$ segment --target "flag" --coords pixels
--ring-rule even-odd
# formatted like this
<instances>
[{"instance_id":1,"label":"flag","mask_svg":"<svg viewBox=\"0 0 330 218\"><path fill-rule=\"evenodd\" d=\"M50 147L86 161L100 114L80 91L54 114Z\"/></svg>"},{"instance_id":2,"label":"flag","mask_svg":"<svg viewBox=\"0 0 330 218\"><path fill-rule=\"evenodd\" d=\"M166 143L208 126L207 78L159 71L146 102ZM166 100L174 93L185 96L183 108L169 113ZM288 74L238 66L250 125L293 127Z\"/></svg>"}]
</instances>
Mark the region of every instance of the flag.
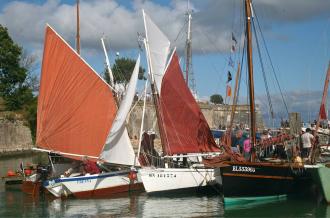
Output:
<instances>
[{"instance_id":1,"label":"flag","mask_svg":"<svg viewBox=\"0 0 330 218\"><path fill-rule=\"evenodd\" d=\"M237 42L236 37L235 38L233 31L232 33L232 40L235 44L236 46Z\"/></svg>"},{"instance_id":2,"label":"flag","mask_svg":"<svg viewBox=\"0 0 330 218\"><path fill-rule=\"evenodd\" d=\"M232 45L231 47L231 51L233 54L236 50L236 49L235 45Z\"/></svg>"},{"instance_id":3,"label":"flag","mask_svg":"<svg viewBox=\"0 0 330 218\"><path fill-rule=\"evenodd\" d=\"M234 67L234 63L231 57L229 57L228 65L232 67L233 69Z\"/></svg>"},{"instance_id":4,"label":"flag","mask_svg":"<svg viewBox=\"0 0 330 218\"><path fill-rule=\"evenodd\" d=\"M228 98L229 97L231 97L231 88L228 84L227 86L227 90L226 90Z\"/></svg>"},{"instance_id":5,"label":"flag","mask_svg":"<svg viewBox=\"0 0 330 218\"><path fill-rule=\"evenodd\" d=\"M227 76L227 83L228 83L232 80L232 76L230 72L231 71L228 71Z\"/></svg>"},{"instance_id":6,"label":"flag","mask_svg":"<svg viewBox=\"0 0 330 218\"><path fill-rule=\"evenodd\" d=\"M325 105L323 103L320 108L320 114L319 115L321 120L323 120L327 119L327 117L325 109Z\"/></svg>"}]
</instances>

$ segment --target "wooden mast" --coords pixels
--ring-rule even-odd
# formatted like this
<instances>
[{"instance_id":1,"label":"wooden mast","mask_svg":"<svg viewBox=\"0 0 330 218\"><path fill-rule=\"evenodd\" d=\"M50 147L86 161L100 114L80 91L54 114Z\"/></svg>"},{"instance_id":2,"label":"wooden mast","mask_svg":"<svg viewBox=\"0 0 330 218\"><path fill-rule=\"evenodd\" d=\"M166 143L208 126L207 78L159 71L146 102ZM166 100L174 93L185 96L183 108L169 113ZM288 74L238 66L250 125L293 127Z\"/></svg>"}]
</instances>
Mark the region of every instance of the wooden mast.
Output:
<instances>
[{"instance_id":1,"label":"wooden mast","mask_svg":"<svg viewBox=\"0 0 330 218\"><path fill-rule=\"evenodd\" d=\"M77 23L76 38L76 50L79 55L80 53L80 31L79 27L80 29L79 13L79 0L77 0L76 8L77 12Z\"/></svg>"},{"instance_id":2,"label":"wooden mast","mask_svg":"<svg viewBox=\"0 0 330 218\"><path fill-rule=\"evenodd\" d=\"M188 28L187 32L186 47L186 81L187 86L189 87L189 76L191 64L192 50L191 46L192 42L191 37L191 18L192 20L191 9L190 11L188 7L188 13L187 11L188 19Z\"/></svg>"},{"instance_id":3,"label":"wooden mast","mask_svg":"<svg viewBox=\"0 0 330 218\"><path fill-rule=\"evenodd\" d=\"M159 105L160 107L159 97L159 93L157 92L157 88L155 87L155 83L156 83L154 78L152 66L150 56L151 58L148 41L147 35L147 31L145 17L145 13L143 9L143 16L146 34L146 38L144 39L144 43L146 51L147 57L147 63L149 71L150 85L152 93L153 101L155 109L159 131L161 142L163 152L165 152L165 147L167 144L167 140L165 136L165 130L163 125L163 121L160 110Z\"/></svg>"},{"instance_id":4,"label":"wooden mast","mask_svg":"<svg viewBox=\"0 0 330 218\"><path fill-rule=\"evenodd\" d=\"M250 141L253 148L256 144L256 123L255 112L254 91L254 86L253 71L252 50L252 38L251 25L252 13L251 4L251 0L245 0L245 4L246 24L247 48L247 59L248 65L249 85L250 115ZM253 154L254 153L254 149L252 149ZM252 155L252 159L253 157L255 155Z\"/></svg>"}]
</instances>

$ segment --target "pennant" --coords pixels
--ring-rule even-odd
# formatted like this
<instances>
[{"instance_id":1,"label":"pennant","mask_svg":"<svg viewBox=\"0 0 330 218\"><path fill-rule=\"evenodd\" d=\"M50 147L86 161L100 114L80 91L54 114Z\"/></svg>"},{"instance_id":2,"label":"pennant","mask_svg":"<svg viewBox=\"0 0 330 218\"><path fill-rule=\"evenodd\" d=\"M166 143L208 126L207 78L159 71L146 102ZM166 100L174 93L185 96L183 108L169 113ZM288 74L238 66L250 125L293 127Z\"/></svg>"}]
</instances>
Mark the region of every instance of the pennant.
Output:
<instances>
[{"instance_id":1,"label":"pennant","mask_svg":"<svg viewBox=\"0 0 330 218\"><path fill-rule=\"evenodd\" d=\"M228 84L227 86L227 90L226 90L228 98L229 97L231 97L231 88Z\"/></svg>"},{"instance_id":2,"label":"pennant","mask_svg":"<svg viewBox=\"0 0 330 218\"><path fill-rule=\"evenodd\" d=\"M234 63L231 57L229 57L228 65L232 67L233 69L234 67Z\"/></svg>"},{"instance_id":3,"label":"pennant","mask_svg":"<svg viewBox=\"0 0 330 218\"><path fill-rule=\"evenodd\" d=\"M233 31L232 33L232 40L235 44L236 46L237 42L236 37L235 38Z\"/></svg>"},{"instance_id":4,"label":"pennant","mask_svg":"<svg viewBox=\"0 0 330 218\"><path fill-rule=\"evenodd\" d=\"M227 76L227 83L228 83L232 80L232 76L230 72L231 71L228 71Z\"/></svg>"},{"instance_id":5,"label":"pennant","mask_svg":"<svg viewBox=\"0 0 330 218\"><path fill-rule=\"evenodd\" d=\"M323 103L320 108L320 114L319 115L321 120L323 120L327 119L327 117L325 109L325 105Z\"/></svg>"}]
</instances>

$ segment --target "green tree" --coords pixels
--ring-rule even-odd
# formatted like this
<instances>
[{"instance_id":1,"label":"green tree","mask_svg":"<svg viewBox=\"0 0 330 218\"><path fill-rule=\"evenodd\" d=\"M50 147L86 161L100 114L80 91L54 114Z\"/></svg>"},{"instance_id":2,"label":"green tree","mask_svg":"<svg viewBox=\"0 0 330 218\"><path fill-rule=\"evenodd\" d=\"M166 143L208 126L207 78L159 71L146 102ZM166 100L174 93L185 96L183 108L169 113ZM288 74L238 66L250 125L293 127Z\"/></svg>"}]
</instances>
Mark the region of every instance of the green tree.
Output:
<instances>
[{"instance_id":1,"label":"green tree","mask_svg":"<svg viewBox=\"0 0 330 218\"><path fill-rule=\"evenodd\" d=\"M113 75L115 83L123 83L127 84L130 79L132 73L135 66L136 60L128 58L122 57L124 58L117 58L112 68ZM146 80L145 75L144 77L145 70L140 65L139 70L138 80ZM107 68L104 73L104 79L109 83L110 80Z\"/></svg>"},{"instance_id":2,"label":"green tree","mask_svg":"<svg viewBox=\"0 0 330 218\"><path fill-rule=\"evenodd\" d=\"M34 97L31 103L25 106L24 115L24 117L27 122L27 124L29 127L30 128L33 141L34 143L35 141L36 136L37 120L37 97Z\"/></svg>"},{"instance_id":3,"label":"green tree","mask_svg":"<svg viewBox=\"0 0 330 218\"><path fill-rule=\"evenodd\" d=\"M38 73L39 75L40 70L38 65L37 62L37 55L33 54L27 54L29 53L25 50L23 50L21 56L20 61L20 65L26 69L27 71L27 76L25 82L32 91L37 93L39 91L39 87L40 83Z\"/></svg>"},{"instance_id":4,"label":"green tree","mask_svg":"<svg viewBox=\"0 0 330 218\"><path fill-rule=\"evenodd\" d=\"M35 140L37 120L37 97L34 97L32 91L38 91L38 85L39 81L37 76L33 73L36 68L36 56L32 56L23 51L22 48L15 44L9 35L7 29L0 24L0 100L2 99L6 110L12 111L16 111L20 110L26 120L26 124L30 127L33 140Z\"/></svg>"},{"instance_id":5,"label":"green tree","mask_svg":"<svg viewBox=\"0 0 330 218\"><path fill-rule=\"evenodd\" d=\"M33 96L32 91L29 86L26 82L27 74L27 69L20 65L20 60L22 52L22 48L15 44L9 35L7 29L0 24L0 96L4 101L7 110L11 110L10 111L22 109L24 105L31 103L33 100Z\"/></svg>"},{"instance_id":6,"label":"green tree","mask_svg":"<svg viewBox=\"0 0 330 218\"><path fill-rule=\"evenodd\" d=\"M218 94L213 94L215 95L210 96L210 102L214 103L215 104L223 104L223 97L222 96Z\"/></svg>"},{"instance_id":7,"label":"green tree","mask_svg":"<svg viewBox=\"0 0 330 218\"><path fill-rule=\"evenodd\" d=\"M23 50L20 60L20 65L26 69L27 69L27 76L25 82L25 83L32 91L33 92L37 93L39 90L39 83L40 83L38 75L36 74L39 69L38 68L37 61L37 57L36 55L32 55L27 53L26 50ZM32 101L25 105L23 114L26 121L26 123L29 127L31 131L33 141L34 143L36 138L37 118L37 97L33 97Z\"/></svg>"}]
</instances>

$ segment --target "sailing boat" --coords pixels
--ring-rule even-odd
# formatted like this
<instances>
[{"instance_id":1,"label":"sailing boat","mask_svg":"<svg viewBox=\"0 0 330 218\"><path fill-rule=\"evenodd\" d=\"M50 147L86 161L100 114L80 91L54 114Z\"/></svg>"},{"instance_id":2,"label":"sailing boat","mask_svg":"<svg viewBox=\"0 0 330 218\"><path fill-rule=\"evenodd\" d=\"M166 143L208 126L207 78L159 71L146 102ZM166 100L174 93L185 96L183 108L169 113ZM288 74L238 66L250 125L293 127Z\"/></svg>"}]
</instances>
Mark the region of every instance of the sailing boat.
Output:
<instances>
[{"instance_id":1,"label":"sailing boat","mask_svg":"<svg viewBox=\"0 0 330 218\"><path fill-rule=\"evenodd\" d=\"M329 184L330 178L330 164L328 160L326 163L318 163L311 165L305 165L305 168L311 172L313 179L318 186L321 191L322 191L324 197L328 204L329 202L330 204L330 182ZM328 89L330 77L330 61L329 63L325 81L324 87L320 109L318 118L315 131L317 134L319 129L321 120L323 120L327 119L325 111L326 102L328 94ZM314 145L311 152L311 157L312 163L316 163L316 156L317 154L315 145Z\"/></svg>"},{"instance_id":2,"label":"sailing boat","mask_svg":"<svg viewBox=\"0 0 330 218\"><path fill-rule=\"evenodd\" d=\"M250 113L250 129L251 133L250 142L252 149L252 155L251 162L239 158L233 154L228 144L223 145L231 156L231 160L227 160L215 159L206 166L215 167L216 179L222 182L224 200L226 204L236 203L243 201L249 201L269 199L279 199L291 193L300 192L307 190L311 181L310 174L306 171L301 163L282 162L278 163L269 162L261 160L257 162L254 160L255 154L253 151L255 151L257 145L256 140L256 126L255 111L254 92L253 75L252 52L252 34L251 30L252 14L252 8L251 0L245 0L246 30L247 52L247 57L249 81Z\"/></svg>"},{"instance_id":3,"label":"sailing boat","mask_svg":"<svg viewBox=\"0 0 330 218\"><path fill-rule=\"evenodd\" d=\"M160 165L144 166L139 170L145 189L147 193L167 193L171 191L179 191L194 190L205 187L214 180L213 173L213 169L206 169L200 162L201 157L215 155L219 150L214 140L208 125L198 105L186 84L179 62L178 56L175 49L173 51L168 61L167 67L165 67L170 48L170 42L158 27L154 23L147 14L143 10L143 15L146 35L145 44L149 70L149 77L155 105L163 153L160 159ZM190 166L187 165L190 161Z\"/></svg>"},{"instance_id":4,"label":"sailing boat","mask_svg":"<svg viewBox=\"0 0 330 218\"><path fill-rule=\"evenodd\" d=\"M143 185L138 179L135 171L131 171L130 167L135 164L135 155L125 125L125 121L134 97L138 74L140 58L138 58L124 99L121 103L118 112L110 86L50 27L46 26L46 30L38 107L37 146L42 150L62 155L70 158L79 160L83 155L94 161L100 160L104 162L119 165L127 169L97 174L69 177L62 177L44 181L44 187L56 197L72 194L76 197L108 197L116 193L120 193L143 189Z\"/></svg>"}]
</instances>

